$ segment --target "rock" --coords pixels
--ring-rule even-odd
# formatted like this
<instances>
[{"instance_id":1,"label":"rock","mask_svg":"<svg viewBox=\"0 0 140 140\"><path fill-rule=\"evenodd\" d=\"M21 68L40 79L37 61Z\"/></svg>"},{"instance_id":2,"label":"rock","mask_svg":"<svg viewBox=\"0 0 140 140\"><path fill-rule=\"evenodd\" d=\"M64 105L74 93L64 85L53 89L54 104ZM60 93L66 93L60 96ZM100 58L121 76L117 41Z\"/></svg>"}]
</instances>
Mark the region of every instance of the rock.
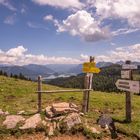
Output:
<instances>
[{"instance_id":1,"label":"rock","mask_svg":"<svg viewBox=\"0 0 140 140\"><path fill-rule=\"evenodd\" d=\"M78 109L78 106L77 105L73 103L69 103L70 108L73 108Z\"/></svg>"},{"instance_id":2,"label":"rock","mask_svg":"<svg viewBox=\"0 0 140 140\"><path fill-rule=\"evenodd\" d=\"M6 116L6 119L3 123L3 125L5 125L7 129L11 129L16 127L17 123L18 123L25 120L26 119L19 115L8 115L10 116Z\"/></svg>"},{"instance_id":3,"label":"rock","mask_svg":"<svg viewBox=\"0 0 140 140\"><path fill-rule=\"evenodd\" d=\"M86 127L93 133L100 134L100 132L94 127Z\"/></svg>"},{"instance_id":4,"label":"rock","mask_svg":"<svg viewBox=\"0 0 140 140\"><path fill-rule=\"evenodd\" d=\"M68 129L71 129L74 125L82 123L81 122L80 115L77 113L72 113L68 115L64 120L64 123L65 121L68 127Z\"/></svg>"},{"instance_id":5,"label":"rock","mask_svg":"<svg viewBox=\"0 0 140 140\"><path fill-rule=\"evenodd\" d=\"M60 103L56 103L52 105L52 108L69 108L70 106L70 104L66 102L62 102Z\"/></svg>"},{"instance_id":6,"label":"rock","mask_svg":"<svg viewBox=\"0 0 140 140\"><path fill-rule=\"evenodd\" d=\"M51 118L52 121L61 121L67 116L61 116L57 117Z\"/></svg>"},{"instance_id":7,"label":"rock","mask_svg":"<svg viewBox=\"0 0 140 140\"><path fill-rule=\"evenodd\" d=\"M62 102L60 103L55 103L51 105L53 106L50 106L46 107L45 112L46 112L46 116L49 118L54 118L56 116L68 113L76 112L80 112L78 110L78 106L72 103Z\"/></svg>"},{"instance_id":8,"label":"rock","mask_svg":"<svg viewBox=\"0 0 140 140\"><path fill-rule=\"evenodd\" d=\"M102 127L100 128L104 128L108 129L111 124L114 123L114 122L111 117L105 114L103 114L99 117L98 122L98 124Z\"/></svg>"},{"instance_id":9,"label":"rock","mask_svg":"<svg viewBox=\"0 0 140 140\"><path fill-rule=\"evenodd\" d=\"M49 137L46 137L45 140L49 140Z\"/></svg>"},{"instance_id":10,"label":"rock","mask_svg":"<svg viewBox=\"0 0 140 140\"><path fill-rule=\"evenodd\" d=\"M55 130L57 126L56 122L51 122L53 123L48 123L48 125L47 125L49 129L48 131L48 135L51 136L55 135L54 134L54 130Z\"/></svg>"},{"instance_id":11,"label":"rock","mask_svg":"<svg viewBox=\"0 0 140 140\"><path fill-rule=\"evenodd\" d=\"M41 123L41 118L40 114L35 114L35 115L31 117L26 120L24 125L22 127L18 127L21 129L25 129L36 128L38 125L39 124Z\"/></svg>"},{"instance_id":12,"label":"rock","mask_svg":"<svg viewBox=\"0 0 140 140\"><path fill-rule=\"evenodd\" d=\"M71 103L61 102L63 103L56 103L52 105L52 109L51 109L54 114L56 115L61 114L74 112L78 112L77 108L78 108L75 104Z\"/></svg>"},{"instance_id":13,"label":"rock","mask_svg":"<svg viewBox=\"0 0 140 140\"><path fill-rule=\"evenodd\" d=\"M117 138L117 134L115 126L113 119L109 116L105 114L103 114L99 117L98 122L98 123L102 128L109 129L110 130L111 136L113 139L116 138Z\"/></svg>"},{"instance_id":14,"label":"rock","mask_svg":"<svg viewBox=\"0 0 140 140\"><path fill-rule=\"evenodd\" d=\"M25 113L25 111L23 110L20 111L16 114L21 115Z\"/></svg>"},{"instance_id":15,"label":"rock","mask_svg":"<svg viewBox=\"0 0 140 140\"><path fill-rule=\"evenodd\" d=\"M44 126L48 123L47 122L43 120L42 123Z\"/></svg>"},{"instance_id":16,"label":"rock","mask_svg":"<svg viewBox=\"0 0 140 140\"><path fill-rule=\"evenodd\" d=\"M53 107L50 106L46 107L45 112L46 112L46 116L50 118L55 116L54 115L54 114L51 110L51 108Z\"/></svg>"}]
</instances>

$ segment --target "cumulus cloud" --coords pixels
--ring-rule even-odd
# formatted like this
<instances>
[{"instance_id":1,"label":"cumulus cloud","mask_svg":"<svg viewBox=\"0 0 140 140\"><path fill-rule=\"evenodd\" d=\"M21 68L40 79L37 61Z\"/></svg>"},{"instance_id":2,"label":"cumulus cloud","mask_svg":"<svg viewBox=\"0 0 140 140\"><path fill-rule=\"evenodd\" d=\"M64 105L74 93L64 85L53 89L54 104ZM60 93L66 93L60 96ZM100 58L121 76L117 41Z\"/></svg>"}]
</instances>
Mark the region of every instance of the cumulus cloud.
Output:
<instances>
[{"instance_id":1,"label":"cumulus cloud","mask_svg":"<svg viewBox=\"0 0 140 140\"><path fill-rule=\"evenodd\" d=\"M92 4L93 7L96 7L96 11L97 15L101 16L103 19L110 18L118 18L127 20L130 26L135 27L140 27L140 1L138 0L89 0L89 3Z\"/></svg>"},{"instance_id":2,"label":"cumulus cloud","mask_svg":"<svg viewBox=\"0 0 140 140\"><path fill-rule=\"evenodd\" d=\"M8 51L4 51L0 50L0 63L3 64L19 65L36 64L46 65L47 64L78 64L82 63L85 59L83 59L83 57L85 58L84 54L83 56L82 54L80 59L79 59L68 57L54 57L56 56L49 57L45 55L41 54L42 55L37 55L31 54L27 52L28 50L22 46L17 46L19 47L9 49Z\"/></svg>"},{"instance_id":3,"label":"cumulus cloud","mask_svg":"<svg viewBox=\"0 0 140 140\"><path fill-rule=\"evenodd\" d=\"M81 11L77 11L76 13L71 15L66 18L68 19L63 20L63 23L61 24L59 24L58 29L57 31L60 32L68 32L73 36L79 36L85 40L88 41L96 41L108 38L109 36L109 32L108 28L104 27L105 28L100 27L100 24L96 21L95 20L91 15L91 14L84 10L79 10Z\"/></svg>"},{"instance_id":4,"label":"cumulus cloud","mask_svg":"<svg viewBox=\"0 0 140 140\"><path fill-rule=\"evenodd\" d=\"M31 0L34 2L40 5L49 5L55 7L64 8L62 9L67 8L73 8L80 9L85 5L78 0Z\"/></svg>"},{"instance_id":5,"label":"cumulus cloud","mask_svg":"<svg viewBox=\"0 0 140 140\"><path fill-rule=\"evenodd\" d=\"M36 64L44 65L49 64L81 64L81 63L89 61L89 56L85 54L81 54L79 58L63 57L54 57L56 56L49 57L45 55L41 54L40 55L36 55L28 53L28 50L22 46L17 46L19 47L9 49L8 51L4 51L0 50L0 63L2 64L19 65ZM124 61L128 60L135 61L139 61L140 59L140 44L134 44L134 45L122 47L119 47L114 50L110 51L107 55L100 55L95 57L96 62L102 61L109 62L116 62L121 60Z\"/></svg>"},{"instance_id":6,"label":"cumulus cloud","mask_svg":"<svg viewBox=\"0 0 140 140\"><path fill-rule=\"evenodd\" d=\"M16 11L16 8L8 1L10 0L0 0L0 5L2 5L6 7L7 8L12 11Z\"/></svg>"},{"instance_id":7,"label":"cumulus cloud","mask_svg":"<svg viewBox=\"0 0 140 140\"><path fill-rule=\"evenodd\" d=\"M116 62L121 60L124 61L128 60L135 61L139 61L140 59L140 44L135 44L130 46L124 47L119 47L112 51L110 51L108 55L101 55L96 57L97 61L105 61L109 62L107 61Z\"/></svg>"}]
</instances>

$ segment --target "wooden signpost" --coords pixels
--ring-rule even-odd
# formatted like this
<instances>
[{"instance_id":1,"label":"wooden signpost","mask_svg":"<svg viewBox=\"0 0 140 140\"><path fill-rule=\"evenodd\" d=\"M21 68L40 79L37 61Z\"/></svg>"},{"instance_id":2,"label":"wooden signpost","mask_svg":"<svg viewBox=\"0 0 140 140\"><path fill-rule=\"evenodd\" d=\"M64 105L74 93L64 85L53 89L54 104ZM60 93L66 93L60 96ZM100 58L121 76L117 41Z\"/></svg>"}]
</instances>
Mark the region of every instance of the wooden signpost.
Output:
<instances>
[{"instance_id":1,"label":"wooden signpost","mask_svg":"<svg viewBox=\"0 0 140 140\"><path fill-rule=\"evenodd\" d=\"M133 93L140 93L140 82L139 81L125 80L120 79L118 80L117 80L116 84L117 88L121 90L126 91Z\"/></svg>"},{"instance_id":2,"label":"wooden signpost","mask_svg":"<svg viewBox=\"0 0 140 140\"><path fill-rule=\"evenodd\" d=\"M85 89L92 89L92 85L93 73L99 73L100 71L100 69L96 67L96 63L94 61L94 57L90 56L90 62L87 62L83 64L83 72L86 73L84 85ZM82 110L84 113L88 112L89 104L89 97L90 91L85 91L83 94L83 99Z\"/></svg>"},{"instance_id":3,"label":"wooden signpost","mask_svg":"<svg viewBox=\"0 0 140 140\"><path fill-rule=\"evenodd\" d=\"M45 79L40 76L38 76L38 88L36 93L38 93L38 112L40 113L42 109L42 105L41 107L42 102L41 97L42 93L50 94L54 93L75 92L81 92L85 93L83 95L83 100L82 109L83 113L84 113L88 112L89 102L89 94L91 90L92 92L92 83L93 73L99 73L100 71L100 69L98 68L96 68L96 63L94 61L94 57L90 57L90 62L84 63L83 66L83 72L87 73L85 77L85 79L84 83L85 89L78 89L66 90L68 89L64 90L57 90L43 91L42 88L42 80Z\"/></svg>"},{"instance_id":4,"label":"wooden signpost","mask_svg":"<svg viewBox=\"0 0 140 140\"><path fill-rule=\"evenodd\" d=\"M116 83L116 87L121 90L126 91L126 120L127 122L131 122L131 93L140 93L140 80L137 78L138 80L137 82L134 78L133 72L134 74L135 72L133 71L138 71L140 67L136 65L131 64L131 61L126 61L126 65L125 63L122 67L121 76L122 79L118 79ZM137 74L137 76L138 78L139 74Z\"/></svg>"}]
</instances>

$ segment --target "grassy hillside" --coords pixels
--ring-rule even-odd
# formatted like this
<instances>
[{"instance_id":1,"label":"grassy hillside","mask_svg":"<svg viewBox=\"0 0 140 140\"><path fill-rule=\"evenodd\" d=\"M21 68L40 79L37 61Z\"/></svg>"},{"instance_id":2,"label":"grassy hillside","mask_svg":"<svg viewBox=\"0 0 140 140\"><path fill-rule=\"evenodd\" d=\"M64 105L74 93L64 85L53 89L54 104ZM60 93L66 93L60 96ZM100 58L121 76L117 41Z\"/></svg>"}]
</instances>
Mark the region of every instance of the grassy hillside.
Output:
<instances>
[{"instance_id":1,"label":"grassy hillside","mask_svg":"<svg viewBox=\"0 0 140 140\"><path fill-rule=\"evenodd\" d=\"M135 134L140 135L140 96L134 95L132 97L132 118L133 120L131 124L124 123L125 115L125 98L124 94L108 93L108 94L104 92L92 92L90 95L90 108L89 112L86 116L90 125L94 124L100 114L99 111L101 111L105 112L109 114L117 121L116 125L119 130L129 135L131 135ZM11 113L16 113L17 111L24 110L30 113L37 111L37 95L35 92L37 87L37 83L33 82L26 81L0 76L0 108L7 112L7 110ZM57 93L59 94L43 95L43 108L44 108L49 104L53 102L65 101L77 103L81 108L82 98L82 93ZM55 89L59 89L59 87L47 85L43 85L43 89L46 90Z\"/></svg>"},{"instance_id":2,"label":"grassy hillside","mask_svg":"<svg viewBox=\"0 0 140 140\"><path fill-rule=\"evenodd\" d=\"M98 74L94 74L93 77L93 89L97 91L101 91L105 92L103 91L110 92L116 92L118 91L115 85L115 82L120 78L121 72L121 66L116 64L111 65L106 67L101 68L101 72ZM86 74L82 73L76 76L67 77L63 78L62 77L50 80L50 81L47 82L52 85L64 87L71 88L84 88L84 83L80 81L83 81L85 77L85 75Z\"/></svg>"}]
</instances>

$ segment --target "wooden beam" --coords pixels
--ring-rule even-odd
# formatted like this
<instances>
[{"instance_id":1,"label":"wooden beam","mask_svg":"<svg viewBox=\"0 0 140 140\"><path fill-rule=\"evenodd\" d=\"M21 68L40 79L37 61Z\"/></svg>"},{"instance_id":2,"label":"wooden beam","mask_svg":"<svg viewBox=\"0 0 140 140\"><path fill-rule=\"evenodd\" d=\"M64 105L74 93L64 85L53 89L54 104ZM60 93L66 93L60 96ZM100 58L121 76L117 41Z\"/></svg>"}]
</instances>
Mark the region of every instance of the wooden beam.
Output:
<instances>
[{"instance_id":1,"label":"wooden beam","mask_svg":"<svg viewBox=\"0 0 140 140\"><path fill-rule=\"evenodd\" d=\"M41 76L38 76L38 93L37 91L38 95L38 112L40 113L42 109L41 106L41 97L42 83Z\"/></svg>"},{"instance_id":2,"label":"wooden beam","mask_svg":"<svg viewBox=\"0 0 140 140\"><path fill-rule=\"evenodd\" d=\"M57 93L70 92L81 92L88 91L92 91L92 89L76 89L74 90L57 90L43 91L36 91L36 93Z\"/></svg>"}]
</instances>

